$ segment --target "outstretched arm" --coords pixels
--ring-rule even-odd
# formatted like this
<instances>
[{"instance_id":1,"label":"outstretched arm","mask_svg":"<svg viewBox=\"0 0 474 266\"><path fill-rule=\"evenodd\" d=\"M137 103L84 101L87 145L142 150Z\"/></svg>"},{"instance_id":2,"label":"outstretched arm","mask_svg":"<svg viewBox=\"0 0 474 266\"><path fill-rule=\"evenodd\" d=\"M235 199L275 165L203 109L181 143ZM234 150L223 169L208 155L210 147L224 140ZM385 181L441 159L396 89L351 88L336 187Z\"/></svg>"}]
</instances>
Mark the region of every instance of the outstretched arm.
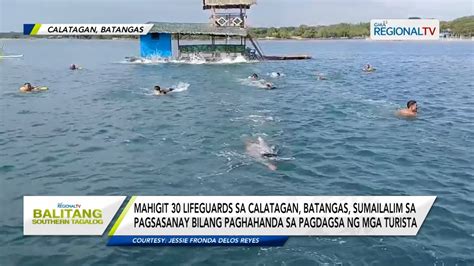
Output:
<instances>
[{"instance_id":1,"label":"outstretched arm","mask_svg":"<svg viewBox=\"0 0 474 266\"><path fill-rule=\"evenodd\" d=\"M268 167L269 170L273 171L277 170L277 166L269 162L265 162L264 164Z\"/></svg>"}]
</instances>

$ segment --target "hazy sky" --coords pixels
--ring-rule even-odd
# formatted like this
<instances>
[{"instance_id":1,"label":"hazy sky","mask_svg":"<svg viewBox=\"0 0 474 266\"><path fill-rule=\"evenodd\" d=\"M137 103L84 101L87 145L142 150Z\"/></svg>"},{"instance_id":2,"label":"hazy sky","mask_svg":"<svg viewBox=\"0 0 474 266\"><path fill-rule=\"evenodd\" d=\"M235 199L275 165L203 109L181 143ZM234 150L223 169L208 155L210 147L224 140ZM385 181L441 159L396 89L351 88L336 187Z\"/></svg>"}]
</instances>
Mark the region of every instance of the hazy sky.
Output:
<instances>
[{"instance_id":1,"label":"hazy sky","mask_svg":"<svg viewBox=\"0 0 474 266\"><path fill-rule=\"evenodd\" d=\"M0 31L22 31L23 23L143 23L149 21L191 22L206 22L210 12L202 10L202 0L42 0L0 0ZM280 26L305 24L310 25L323 25L344 22L366 22L373 18L406 18L412 16L450 20L461 16L472 15L474 11L473 0L257 0L258 4L250 9L248 23L252 26Z\"/></svg>"}]
</instances>

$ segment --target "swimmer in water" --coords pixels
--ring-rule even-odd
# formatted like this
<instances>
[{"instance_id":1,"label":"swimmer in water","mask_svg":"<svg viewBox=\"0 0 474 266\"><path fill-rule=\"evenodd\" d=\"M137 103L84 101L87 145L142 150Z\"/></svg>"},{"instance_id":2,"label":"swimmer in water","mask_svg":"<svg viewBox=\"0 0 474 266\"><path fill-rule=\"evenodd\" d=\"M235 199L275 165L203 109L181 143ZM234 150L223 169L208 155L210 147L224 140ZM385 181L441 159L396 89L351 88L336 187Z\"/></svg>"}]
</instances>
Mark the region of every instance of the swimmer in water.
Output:
<instances>
[{"instance_id":1,"label":"swimmer in water","mask_svg":"<svg viewBox=\"0 0 474 266\"><path fill-rule=\"evenodd\" d=\"M371 72L375 71L375 67L374 69L369 63L367 63L364 68L363 71L367 72Z\"/></svg>"},{"instance_id":2,"label":"swimmer in water","mask_svg":"<svg viewBox=\"0 0 474 266\"><path fill-rule=\"evenodd\" d=\"M154 86L154 91L155 95L159 95L159 96L163 95L167 95L166 94L171 92L175 89L173 88L163 89L159 86L158 85Z\"/></svg>"},{"instance_id":3,"label":"swimmer in water","mask_svg":"<svg viewBox=\"0 0 474 266\"><path fill-rule=\"evenodd\" d=\"M257 142L252 142L250 141L246 142L246 153L253 158L266 166L271 170L274 171L277 169L276 165L270 162L271 159L276 157L278 156L276 151L275 151L274 147L271 147L260 137L259 136Z\"/></svg>"},{"instance_id":4,"label":"swimmer in water","mask_svg":"<svg viewBox=\"0 0 474 266\"><path fill-rule=\"evenodd\" d=\"M270 90L275 88L273 84L272 83L263 81L266 87L265 88L265 89Z\"/></svg>"},{"instance_id":5,"label":"swimmer in water","mask_svg":"<svg viewBox=\"0 0 474 266\"><path fill-rule=\"evenodd\" d=\"M269 75L274 78L278 78L282 76L283 75L279 72L273 72Z\"/></svg>"},{"instance_id":6,"label":"swimmer in water","mask_svg":"<svg viewBox=\"0 0 474 266\"><path fill-rule=\"evenodd\" d=\"M407 108L399 110L397 113L398 115L406 117L416 117L417 115L417 102L414 100L409 100L407 103Z\"/></svg>"},{"instance_id":7,"label":"swimmer in water","mask_svg":"<svg viewBox=\"0 0 474 266\"><path fill-rule=\"evenodd\" d=\"M139 57L133 56L126 56L125 58L125 62L126 61L130 63L144 63L145 61L144 59Z\"/></svg>"},{"instance_id":8,"label":"swimmer in water","mask_svg":"<svg viewBox=\"0 0 474 266\"><path fill-rule=\"evenodd\" d=\"M21 87L19 88L20 92L32 92L34 89L33 85L32 87L30 83L26 83Z\"/></svg>"},{"instance_id":9,"label":"swimmer in water","mask_svg":"<svg viewBox=\"0 0 474 266\"><path fill-rule=\"evenodd\" d=\"M253 80L258 80L259 78L259 76L255 73L253 73L249 78Z\"/></svg>"},{"instance_id":10,"label":"swimmer in water","mask_svg":"<svg viewBox=\"0 0 474 266\"><path fill-rule=\"evenodd\" d=\"M259 79L259 76L255 73L252 74L252 75L248 77L250 79L255 82L260 83L264 86L263 88L268 90L273 89L275 88L273 84L264 80L265 79Z\"/></svg>"},{"instance_id":11,"label":"swimmer in water","mask_svg":"<svg viewBox=\"0 0 474 266\"><path fill-rule=\"evenodd\" d=\"M317 79L320 80L327 80L327 78L321 73L317 73L316 76L317 74Z\"/></svg>"},{"instance_id":12,"label":"swimmer in water","mask_svg":"<svg viewBox=\"0 0 474 266\"><path fill-rule=\"evenodd\" d=\"M40 87L34 87L29 83L28 82L26 83L21 87L19 88L20 92L25 93L41 91Z\"/></svg>"}]
</instances>

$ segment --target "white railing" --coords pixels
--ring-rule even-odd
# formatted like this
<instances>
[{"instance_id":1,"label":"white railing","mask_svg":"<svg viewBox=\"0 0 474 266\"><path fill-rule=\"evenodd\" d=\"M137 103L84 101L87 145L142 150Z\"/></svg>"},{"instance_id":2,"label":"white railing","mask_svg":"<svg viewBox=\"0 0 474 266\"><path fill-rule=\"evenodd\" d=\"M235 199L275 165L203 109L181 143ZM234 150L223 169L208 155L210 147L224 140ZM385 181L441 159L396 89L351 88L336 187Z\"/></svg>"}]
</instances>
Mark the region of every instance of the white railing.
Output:
<instances>
[{"instance_id":1,"label":"white railing","mask_svg":"<svg viewBox=\"0 0 474 266\"><path fill-rule=\"evenodd\" d=\"M216 26L227 27L244 27L245 25L244 17L239 14L222 13L218 13L213 15L212 19L214 23Z\"/></svg>"}]
</instances>

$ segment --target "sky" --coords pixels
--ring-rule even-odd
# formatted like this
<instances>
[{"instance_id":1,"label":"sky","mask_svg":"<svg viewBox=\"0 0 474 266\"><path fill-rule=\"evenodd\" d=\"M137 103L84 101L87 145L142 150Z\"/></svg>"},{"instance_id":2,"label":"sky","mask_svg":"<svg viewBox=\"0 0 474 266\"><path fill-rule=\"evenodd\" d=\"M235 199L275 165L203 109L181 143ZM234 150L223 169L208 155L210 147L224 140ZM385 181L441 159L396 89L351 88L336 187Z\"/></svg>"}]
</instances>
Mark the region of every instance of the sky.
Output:
<instances>
[{"instance_id":1,"label":"sky","mask_svg":"<svg viewBox=\"0 0 474 266\"><path fill-rule=\"evenodd\" d=\"M207 22L210 14L208 10L202 10L202 0L0 0L0 32L17 31L22 32L24 23L144 23L149 21L170 22ZM253 6L248 13L248 26L263 27L297 26L302 24L311 25L326 25L344 22L352 23L367 22L376 18L406 18L410 17L435 18L442 20L451 20L460 16L474 15L474 1L470 0L257 0L257 5Z\"/></svg>"}]
</instances>

